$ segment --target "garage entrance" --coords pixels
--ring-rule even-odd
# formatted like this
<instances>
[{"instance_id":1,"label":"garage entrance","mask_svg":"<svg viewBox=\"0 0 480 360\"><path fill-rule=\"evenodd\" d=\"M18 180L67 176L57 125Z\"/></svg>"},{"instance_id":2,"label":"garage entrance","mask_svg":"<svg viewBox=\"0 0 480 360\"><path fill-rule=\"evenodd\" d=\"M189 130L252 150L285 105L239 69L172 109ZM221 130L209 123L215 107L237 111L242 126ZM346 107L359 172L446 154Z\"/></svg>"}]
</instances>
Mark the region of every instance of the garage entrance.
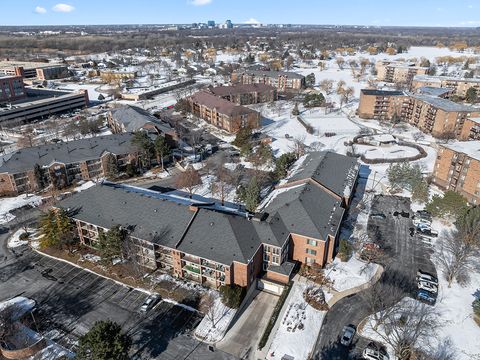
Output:
<instances>
[{"instance_id":1,"label":"garage entrance","mask_svg":"<svg viewBox=\"0 0 480 360\"><path fill-rule=\"evenodd\" d=\"M268 279L263 278L259 279L257 279L257 289L279 296L281 295L284 289L284 285Z\"/></svg>"}]
</instances>

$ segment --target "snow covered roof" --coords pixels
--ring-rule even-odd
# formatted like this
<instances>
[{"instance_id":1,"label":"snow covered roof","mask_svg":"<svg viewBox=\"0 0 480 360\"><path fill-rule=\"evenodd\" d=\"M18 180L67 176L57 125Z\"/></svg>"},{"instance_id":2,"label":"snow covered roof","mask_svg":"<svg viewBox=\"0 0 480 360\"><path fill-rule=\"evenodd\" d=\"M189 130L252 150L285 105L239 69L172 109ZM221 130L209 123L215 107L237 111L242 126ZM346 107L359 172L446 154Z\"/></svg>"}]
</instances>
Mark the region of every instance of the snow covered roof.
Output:
<instances>
[{"instance_id":1,"label":"snow covered roof","mask_svg":"<svg viewBox=\"0 0 480 360\"><path fill-rule=\"evenodd\" d=\"M470 106L453 102L453 101L441 98L434 96L419 94L412 94L411 97L434 106L435 107L448 112L476 112L480 111L480 109Z\"/></svg>"},{"instance_id":2,"label":"snow covered roof","mask_svg":"<svg viewBox=\"0 0 480 360\"><path fill-rule=\"evenodd\" d=\"M422 75L414 75L413 80L429 82L434 82L439 83L442 81L465 82L468 83L479 83L480 79L476 78L460 78L449 76L442 76Z\"/></svg>"},{"instance_id":3,"label":"snow covered roof","mask_svg":"<svg viewBox=\"0 0 480 360\"><path fill-rule=\"evenodd\" d=\"M450 142L439 146L450 149L456 152L463 153L472 158L480 161L480 141L453 141L455 142Z\"/></svg>"},{"instance_id":4,"label":"snow covered roof","mask_svg":"<svg viewBox=\"0 0 480 360\"><path fill-rule=\"evenodd\" d=\"M112 118L113 118L120 123L124 124L127 132L133 132L140 129L149 123L154 124L158 128L164 133L169 133L174 130L167 124L162 122L154 116L147 111L138 107L130 105L126 105L119 108L116 108L110 111Z\"/></svg>"}]
</instances>

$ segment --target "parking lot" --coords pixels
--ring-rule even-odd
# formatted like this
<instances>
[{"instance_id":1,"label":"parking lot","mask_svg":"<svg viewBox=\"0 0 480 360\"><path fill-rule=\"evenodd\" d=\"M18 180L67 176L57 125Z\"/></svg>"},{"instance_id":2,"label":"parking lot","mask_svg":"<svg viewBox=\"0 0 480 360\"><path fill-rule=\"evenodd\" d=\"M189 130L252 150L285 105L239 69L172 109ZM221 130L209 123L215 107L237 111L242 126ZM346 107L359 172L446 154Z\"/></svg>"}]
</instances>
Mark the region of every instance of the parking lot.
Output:
<instances>
[{"instance_id":1,"label":"parking lot","mask_svg":"<svg viewBox=\"0 0 480 360\"><path fill-rule=\"evenodd\" d=\"M74 350L78 337L85 333L97 320L110 319L119 323L133 338L132 359L234 359L234 357L217 350L213 352L209 350L207 345L192 338L191 333L201 319L198 313L162 300L145 314L140 311L140 307L149 294L123 285L58 260L43 256L28 249L24 249L23 254L0 264L0 301L20 295L34 299L37 303L36 320L40 331L59 343Z\"/></svg>"},{"instance_id":2,"label":"parking lot","mask_svg":"<svg viewBox=\"0 0 480 360\"><path fill-rule=\"evenodd\" d=\"M394 285L399 287L407 294L414 297L416 290L416 282L415 278L418 268L436 275L436 270L430 259L427 247L418 238L412 231L414 225L411 217L413 213L410 207L410 199L396 196L376 196L373 200L370 214L382 214L383 216L370 216L367 227L369 236L372 241L385 251L384 271L378 283ZM363 297L370 288L342 299L333 306L325 316L319 338L315 348L315 359L361 359L362 352L370 340L355 335L352 347L349 349L339 344L339 337L344 326L350 324L358 326L361 321L369 315L369 308ZM394 304L402 298L397 295L384 300L384 304Z\"/></svg>"}]
</instances>

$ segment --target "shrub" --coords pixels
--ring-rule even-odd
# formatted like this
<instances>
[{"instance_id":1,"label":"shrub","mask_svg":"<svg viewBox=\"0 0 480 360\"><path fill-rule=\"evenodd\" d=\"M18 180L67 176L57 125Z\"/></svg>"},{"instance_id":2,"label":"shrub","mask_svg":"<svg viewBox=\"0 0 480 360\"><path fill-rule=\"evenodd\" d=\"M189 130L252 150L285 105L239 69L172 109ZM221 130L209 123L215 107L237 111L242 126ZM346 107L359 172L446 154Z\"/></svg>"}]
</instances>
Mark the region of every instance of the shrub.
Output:
<instances>
[{"instance_id":1,"label":"shrub","mask_svg":"<svg viewBox=\"0 0 480 360\"><path fill-rule=\"evenodd\" d=\"M329 308L327 303L326 302L325 295L324 291L319 287L311 286L306 289L305 290L303 294L305 301L311 306L316 309L320 311L328 311Z\"/></svg>"},{"instance_id":2,"label":"shrub","mask_svg":"<svg viewBox=\"0 0 480 360\"><path fill-rule=\"evenodd\" d=\"M227 306L234 309L238 309L245 296L246 292L246 287L241 287L237 285L229 286L231 285L224 285L219 288L222 303Z\"/></svg>"},{"instance_id":3,"label":"shrub","mask_svg":"<svg viewBox=\"0 0 480 360\"><path fill-rule=\"evenodd\" d=\"M476 316L480 317L480 299L477 299L473 301L472 306L474 313Z\"/></svg>"},{"instance_id":4,"label":"shrub","mask_svg":"<svg viewBox=\"0 0 480 360\"><path fill-rule=\"evenodd\" d=\"M352 246L347 240L343 239L341 241L340 239L338 254L339 258L343 261L348 261L350 258L352 254L353 250Z\"/></svg>"}]
</instances>

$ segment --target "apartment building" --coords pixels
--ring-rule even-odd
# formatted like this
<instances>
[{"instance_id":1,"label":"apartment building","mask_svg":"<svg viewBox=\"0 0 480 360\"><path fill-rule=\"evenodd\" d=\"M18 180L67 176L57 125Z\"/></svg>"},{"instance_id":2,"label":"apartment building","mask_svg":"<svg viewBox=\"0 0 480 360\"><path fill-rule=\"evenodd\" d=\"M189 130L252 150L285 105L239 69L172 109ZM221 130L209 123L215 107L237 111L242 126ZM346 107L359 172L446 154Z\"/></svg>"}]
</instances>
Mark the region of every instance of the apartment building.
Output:
<instances>
[{"instance_id":1,"label":"apartment building","mask_svg":"<svg viewBox=\"0 0 480 360\"><path fill-rule=\"evenodd\" d=\"M120 80L124 80L135 79L137 76L137 71L131 70L118 70L112 69L114 70L101 70L100 72L100 76L102 80L107 81L112 81L113 79Z\"/></svg>"},{"instance_id":2,"label":"apartment building","mask_svg":"<svg viewBox=\"0 0 480 360\"><path fill-rule=\"evenodd\" d=\"M176 132L169 124L162 121L151 114L148 111L138 107L129 105L125 105L118 108L115 108L109 111L107 117L107 122L113 134L124 133L130 133L141 130L156 135L161 135L165 137L170 146L174 146L178 138Z\"/></svg>"},{"instance_id":3,"label":"apartment building","mask_svg":"<svg viewBox=\"0 0 480 360\"><path fill-rule=\"evenodd\" d=\"M415 63L409 63L383 60L377 62L375 66L377 71L377 78L379 81L383 81L391 83L402 84L410 84L413 78L417 75L423 75L428 73L429 68L425 67L415 66Z\"/></svg>"},{"instance_id":4,"label":"apartment building","mask_svg":"<svg viewBox=\"0 0 480 360\"><path fill-rule=\"evenodd\" d=\"M480 94L480 79L476 78L468 79L463 79L452 77L442 76L438 76L418 75L413 78L411 86L412 91L416 91L418 88L426 86L430 87L441 88L448 88L452 89L452 94L456 95L462 98L466 96L468 89L472 87L476 89Z\"/></svg>"},{"instance_id":5,"label":"apartment building","mask_svg":"<svg viewBox=\"0 0 480 360\"><path fill-rule=\"evenodd\" d=\"M26 94L23 82L22 76L0 76L0 104L15 101L26 97Z\"/></svg>"},{"instance_id":6,"label":"apartment building","mask_svg":"<svg viewBox=\"0 0 480 360\"><path fill-rule=\"evenodd\" d=\"M293 72L273 71L252 70L246 69L232 73L231 79L232 83L249 84L264 84L274 86L278 91L297 90L305 87L305 76Z\"/></svg>"},{"instance_id":7,"label":"apartment building","mask_svg":"<svg viewBox=\"0 0 480 360\"><path fill-rule=\"evenodd\" d=\"M401 117L403 105L408 96L404 91L390 91L371 89L361 89L359 105L357 112L358 116L365 119L390 120L392 119L394 115Z\"/></svg>"},{"instance_id":8,"label":"apartment building","mask_svg":"<svg viewBox=\"0 0 480 360\"><path fill-rule=\"evenodd\" d=\"M431 134L435 137L443 137L447 136L463 140L467 140L470 135L472 125L471 121L466 120L480 116L480 110L466 105L456 103L449 100L432 96L420 94L411 94L405 102L402 118L425 133Z\"/></svg>"},{"instance_id":9,"label":"apartment building","mask_svg":"<svg viewBox=\"0 0 480 360\"><path fill-rule=\"evenodd\" d=\"M74 109L87 107L89 103L88 94L87 90L82 90L74 92L56 91L37 89L25 88L26 97L10 102L7 107L0 107L0 125L5 126L11 126L29 123L34 120L44 118L59 113L70 111Z\"/></svg>"},{"instance_id":10,"label":"apartment building","mask_svg":"<svg viewBox=\"0 0 480 360\"><path fill-rule=\"evenodd\" d=\"M432 181L442 189L456 191L465 197L469 203L476 205L480 204L480 142L476 141L458 142L440 145L434 168Z\"/></svg>"},{"instance_id":11,"label":"apartment building","mask_svg":"<svg viewBox=\"0 0 480 360\"><path fill-rule=\"evenodd\" d=\"M389 91L366 89L362 89L360 95L360 100L357 112L359 117L367 119L390 120L396 115L400 119L409 123L417 127L423 132L431 134L435 137L452 137L462 140L474 139L478 137L478 124L477 119L480 114L480 109L465 105L456 103L444 98L423 93L419 94L406 93L401 91Z\"/></svg>"},{"instance_id":12,"label":"apartment building","mask_svg":"<svg viewBox=\"0 0 480 360\"><path fill-rule=\"evenodd\" d=\"M236 133L239 129L247 127L254 128L258 128L260 125L260 114L256 111L250 109L246 107L237 105L229 101L223 99L205 91L200 91L188 98L191 110L193 114L205 120L209 123L231 133Z\"/></svg>"},{"instance_id":13,"label":"apartment building","mask_svg":"<svg viewBox=\"0 0 480 360\"><path fill-rule=\"evenodd\" d=\"M209 87L209 91L214 95L221 98L236 104L237 105L247 105L268 102L277 100L277 92L276 88L270 85L259 83L253 84L239 84L232 86L225 86Z\"/></svg>"},{"instance_id":14,"label":"apartment building","mask_svg":"<svg viewBox=\"0 0 480 360\"><path fill-rule=\"evenodd\" d=\"M129 162L137 167L138 157L137 150L131 143L132 134L117 134L60 143L36 146L19 150L7 156L0 167L0 196L15 195L40 190L52 185L58 188L62 188L80 180L90 180L104 177L109 171L109 167L115 166L118 171L124 171Z\"/></svg>"},{"instance_id":15,"label":"apartment building","mask_svg":"<svg viewBox=\"0 0 480 360\"><path fill-rule=\"evenodd\" d=\"M339 231L343 217L356 184L359 169L356 159L328 152L310 153L300 161L301 172L291 179L289 184L273 191L264 202L256 214L245 213L239 205L221 206L212 199L191 198L176 191L173 195L130 186L105 182L62 201L58 206L75 211L73 217L82 243L88 246L95 246L100 231L105 231L118 224L126 229L133 250L129 255L135 257L145 268L158 269L174 276L212 287L228 284L235 284L247 288L256 283L260 287L275 291L275 286L289 282L296 263L325 265L333 260L338 244Z\"/></svg>"},{"instance_id":16,"label":"apartment building","mask_svg":"<svg viewBox=\"0 0 480 360\"><path fill-rule=\"evenodd\" d=\"M11 61L7 60L5 61L0 61L0 75L18 76L22 76L27 79L49 80L54 79L63 78L68 76L68 67L64 64L41 62L17 61Z\"/></svg>"}]
</instances>

